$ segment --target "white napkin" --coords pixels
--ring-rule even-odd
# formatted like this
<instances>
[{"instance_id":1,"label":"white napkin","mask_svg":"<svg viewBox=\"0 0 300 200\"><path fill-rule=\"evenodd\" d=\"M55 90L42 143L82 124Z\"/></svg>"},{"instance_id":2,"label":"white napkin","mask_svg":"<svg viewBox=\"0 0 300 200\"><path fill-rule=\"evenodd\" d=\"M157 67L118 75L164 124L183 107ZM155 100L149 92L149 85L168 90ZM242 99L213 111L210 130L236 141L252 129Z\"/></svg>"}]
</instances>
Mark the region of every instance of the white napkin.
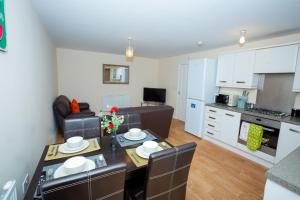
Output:
<instances>
[{"instance_id":1,"label":"white napkin","mask_svg":"<svg viewBox=\"0 0 300 200\"><path fill-rule=\"evenodd\" d=\"M246 122L242 122L242 125L241 126L239 138L244 141L247 141L248 133L250 124Z\"/></svg>"}]
</instances>

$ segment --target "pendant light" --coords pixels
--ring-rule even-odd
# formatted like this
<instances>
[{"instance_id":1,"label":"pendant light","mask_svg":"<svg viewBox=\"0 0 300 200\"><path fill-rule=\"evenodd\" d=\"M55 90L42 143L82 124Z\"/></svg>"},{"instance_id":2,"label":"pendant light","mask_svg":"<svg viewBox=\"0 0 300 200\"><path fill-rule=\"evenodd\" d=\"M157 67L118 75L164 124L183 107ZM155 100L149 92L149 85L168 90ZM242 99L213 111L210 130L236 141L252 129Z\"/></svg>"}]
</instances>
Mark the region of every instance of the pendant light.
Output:
<instances>
[{"instance_id":1,"label":"pendant light","mask_svg":"<svg viewBox=\"0 0 300 200\"><path fill-rule=\"evenodd\" d=\"M134 50L132 46L132 38L130 37L128 37L128 46L125 50L125 54L127 59L132 59L134 55Z\"/></svg>"},{"instance_id":2,"label":"pendant light","mask_svg":"<svg viewBox=\"0 0 300 200\"><path fill-rule=\"evenodd\" d=\"M239 43L242 45L246 42L246 30L241 30L240 33Z\"/></svg>"}]
</instances>

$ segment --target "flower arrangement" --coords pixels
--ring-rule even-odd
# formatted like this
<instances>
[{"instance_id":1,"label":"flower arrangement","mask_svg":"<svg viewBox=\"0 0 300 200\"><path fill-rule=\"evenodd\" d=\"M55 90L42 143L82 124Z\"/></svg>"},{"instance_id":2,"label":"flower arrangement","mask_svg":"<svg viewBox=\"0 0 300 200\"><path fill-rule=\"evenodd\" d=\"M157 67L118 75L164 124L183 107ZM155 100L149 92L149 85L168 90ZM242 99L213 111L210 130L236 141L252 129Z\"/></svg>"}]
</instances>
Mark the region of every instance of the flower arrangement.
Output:
<instances>
[{"instance_id":1,"label":"flower arrangement","mask_svg":"<svg viewBox=\"0 0 300 200\"><path fill-rule=\"evenodd\" d=\"M118 130L120 123L121 125L124 121L124 116L120 115L117 115L117 110L118 112L119 108L115 106L112 106L108 112L101 112L99 115L100 118L102 118L101 123L101 128L102 128L106 129L108 134L114 133Z\"/></svg>"}]
</instances>

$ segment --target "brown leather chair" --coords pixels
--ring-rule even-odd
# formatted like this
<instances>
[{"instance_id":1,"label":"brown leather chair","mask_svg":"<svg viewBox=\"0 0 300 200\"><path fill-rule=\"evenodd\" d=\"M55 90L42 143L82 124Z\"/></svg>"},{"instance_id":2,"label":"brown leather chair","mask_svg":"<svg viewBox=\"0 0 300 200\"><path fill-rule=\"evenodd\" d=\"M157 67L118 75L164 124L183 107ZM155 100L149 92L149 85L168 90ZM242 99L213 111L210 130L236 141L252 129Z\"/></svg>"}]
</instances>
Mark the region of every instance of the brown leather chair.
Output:
<instances>
[{"instance_id":1,"label":"brown leather chair","mask_svg":"<svg viewBox=\"0 0 300 200\"><path fill-rule=\"evenodd\" d=\"M159 200L184 200L186 195L186 189L189 171L195 149L196 149L196 143L193 142L166 150L151 154L149 160L146 178L146 183L142 188L137 186L136 182L131 181L128 185L128 191L129 199L135 199L140 200L144 199Z\"/></svg>"},{"instance_id":2,"label":"brown leather chair","mask_svg":"<svg viewBox=\"0 0 300 200\"><path fill-rule=\"evenodd\" d=\"M53 104L53 109L56 122L58 129L64 136L65 141L68 137L78 136L82 136L85 138L100 137L100 121L98 116L95 116L95 112L92 112L89 108L89 103L79 103L80 111L79 113L72 113L70 107L70 101L65 95L59 95L55 100Z\"/></svg>"},{"instance_id":3,"label":"brown leather chair","mask_svg":"<svg viewBox=\"0 0 300 200\"><path fill-rule=\"evenodd\" d=\"M43 200L94 200L98 199L105 200L123 200L124 196L124 187L126 171L126 163L121 163L113 165L103 168L101 168L90 171L68 176L48 181L43 184L41 188L42 192Z\"/></svg>"},{"instance_id":4,"label":"brown leather chair","mask_svg":"<svg viewBox=\"0 0 300 200\"><path fill-rule=\"evenodd\" d=\"M121 108L118 113L118 114L126 116L127 115L132 115L130 120L129 118L129 127L135 128L139 126L143 129L149 129L160 136L160 137L164 139L168 137L171 123L174 110L174 108L170 106L165 105L163 106L150 106Z\"/></svg>"}]
</instances>

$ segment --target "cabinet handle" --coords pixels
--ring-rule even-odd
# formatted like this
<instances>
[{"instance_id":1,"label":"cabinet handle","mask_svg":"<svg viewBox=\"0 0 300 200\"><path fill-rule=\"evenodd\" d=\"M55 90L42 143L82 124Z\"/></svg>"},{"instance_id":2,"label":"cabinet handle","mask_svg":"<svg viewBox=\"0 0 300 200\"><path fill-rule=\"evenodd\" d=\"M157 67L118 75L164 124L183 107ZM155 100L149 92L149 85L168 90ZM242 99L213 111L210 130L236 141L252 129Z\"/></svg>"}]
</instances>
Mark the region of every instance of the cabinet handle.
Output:
<instances>
[{"instance_id":1,"label":"cabinet handle","mask_svg":"<svg viewBox=\"0 0 300 200\"><path fill-rule=\"evenodd\" d=\"M216 126L209 124L207 125L214 128Z\"/></svg>"},{"instance_id":2,"label":"cabinet handle","mask_svg":"<svg viewBox=\"0 0 300 200\"><path fill-rule=\"evenodd\" d=\"M213 110L209 110L210 112L214 112L215 113L217 111Z\"/></svg>"},{"instance_id":3,"label":"cabinet handle","mask_svg":"<svg viewBox=\"0 0 300 200\"><path fill-rule=\"evenodd\" d=\"M290 128L289 130L296 133L300 133L300 131L298 131L294 129Z\"/></svg>"},{"instance_id":4,"label":"cabinet handle","mask_svg":"<svg viewBox=\"0 0 300 200\"><path fill-rule=\"evenodd\" d=\"M207 132L208 134L213 135L214 135L214 134L208 131Z\"/></svg>"},{"instance_id":5,"label":"cabinet handle","mask_svg":"<svg viewBox=\"0 0 300 200\"><path fill-rule=\"evenodd\" d=\"M224 114L231 117L234 117L234 115L226 113Z\"/></svg>"},{"instance_id":6,"label":"cabinet handle","mask_svg":"<svg viewBox=\"0 0 300 200\"><path fill-rule=\"evenodd\" d=\"M228 82L226 81L220 81L218 82L224 83Z\"/></svg>"},{"instance_id":7,"label":"cabinet handle","mask_svg":"<svg viewBox=\"0 0 300 200\"><path fill-rule=\"evenodd\" d=\"M236 83L247 83L244 81L236 81Z\"/></svg>"},{"instance_id":8,"label":"cabinet handle","mask_svg":"<svg viewBox=\"0 0 300 200\"><path fill-rule=\"evenodd\" d=\"M209 116L209 118L215 120L216 118Z\"/></svg>"}]
</instances>

